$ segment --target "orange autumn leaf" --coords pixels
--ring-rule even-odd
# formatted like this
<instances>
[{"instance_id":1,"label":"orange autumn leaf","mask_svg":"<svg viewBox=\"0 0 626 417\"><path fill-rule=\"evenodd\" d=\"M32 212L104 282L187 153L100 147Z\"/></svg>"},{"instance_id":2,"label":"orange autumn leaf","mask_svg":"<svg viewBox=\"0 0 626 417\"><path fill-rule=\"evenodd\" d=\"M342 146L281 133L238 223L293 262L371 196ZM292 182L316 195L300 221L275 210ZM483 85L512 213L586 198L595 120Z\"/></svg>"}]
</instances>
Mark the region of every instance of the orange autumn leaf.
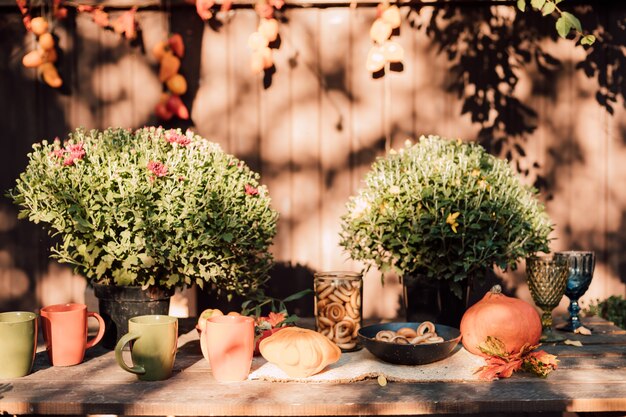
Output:
<instances>
[{"instance_id":1,"label":"orange autumn leaf","mask_svg":"<svg viewBox=\"0 0 626 417\"><path fill-rule=\"evenodd\" d=\"M232 0L226 0L222 2L220 9L221 12L225 12L230 10L232 7Z\"/></svg>"},{"instance_id":2,"label":"orange autumn leaf","mask_svg":"<svg viewBox=\"0 0 626 417\"><path fill-rule=\"evenodd\" d=\"M162 83L166 81L178 73L181 65L180 59L170 52L166 51L161 60L160 67L159 75L159 79Z\"/></svg>"},{"instance_id":3,"label":"orange autumn leaf","mask_svg":"<svg viewBox=\"0 0 626 417\"><path fill-rule=\"evenodd\" d=\"M109 17L108 13L104 11L102 7L101 7L94 9L92 12L92 19L94 23L103 28L108 27L110 23Z\"/></svg>"},{"instance_id":4,"label":"orange autumn leaf","mask_svg":"<svg viewBox=\"0 0 626 417\"><path fill-rule=\"evenodd\" d=\"M119 34L123 34L127 39L134 39L137 35L135 18L137 7L135 6L129 10L122 13L113 23L113 28L115 32Z\"/></svg>"},{"instance_id":5,"label":"orange autumn leaf","mask_svg":"<svg viewBox=\"0 0 626 417\"><path fill-rule=\"evenodd\" d=\"M214 0L196 0L196 10L198 15L204 20L210 20L213 16L211 9L214 6L215 2Z\"/></svg>"}]
</instances>

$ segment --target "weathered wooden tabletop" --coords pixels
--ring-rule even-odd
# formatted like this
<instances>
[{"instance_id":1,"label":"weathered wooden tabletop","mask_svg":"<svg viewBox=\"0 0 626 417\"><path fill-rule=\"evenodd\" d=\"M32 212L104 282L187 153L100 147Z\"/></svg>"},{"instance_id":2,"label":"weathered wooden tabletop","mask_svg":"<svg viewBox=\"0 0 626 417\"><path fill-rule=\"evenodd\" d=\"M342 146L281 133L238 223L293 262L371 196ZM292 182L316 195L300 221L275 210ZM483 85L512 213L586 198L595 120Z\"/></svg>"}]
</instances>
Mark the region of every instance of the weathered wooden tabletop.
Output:
<instances>
[{"instance_id":1,"label":"weathered wooden tabletop","mask_svg":"<svg viewBox=\"0 0 626 417\"><path fill-rule=\"evenodd\" d=\"M439 383L390 383L382 387L374 380L345 384L280 383L253 381L238 383L219 383L214 380L200 353L199 342L193 339L181 346L177 354L174 375L166 381L144 383L117 366L113 352L96 347L88 351L84 363L71 367L50 367L44 352L38 352L33 374L22 378L0 381L0 414L42 414L65 415L88 414L163 415L244 415L248 416L325 415L387 415L510 412L595 412L626 411L626 332L601 319L591 318L585 323L594 329L592 337L564 333L570 340L580 340L584 346L544 345L542 349L558 355L561 367L545 379L518 373L511 378L492 382ZM192 330L192 320L181 320L181 335Z\"/></svg>"}]
</instances>

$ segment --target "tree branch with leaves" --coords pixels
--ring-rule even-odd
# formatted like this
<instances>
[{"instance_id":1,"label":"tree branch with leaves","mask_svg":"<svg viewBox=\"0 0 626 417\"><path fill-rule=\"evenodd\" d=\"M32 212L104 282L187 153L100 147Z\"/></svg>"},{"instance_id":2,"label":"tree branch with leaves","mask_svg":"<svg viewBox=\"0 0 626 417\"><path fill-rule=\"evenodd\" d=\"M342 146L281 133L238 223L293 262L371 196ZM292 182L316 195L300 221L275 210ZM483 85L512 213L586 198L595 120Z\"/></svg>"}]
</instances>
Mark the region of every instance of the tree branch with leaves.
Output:
<instances>
[{"instance_id":1,"label":"tree branch with leaves","mask_svg":"<svg viewBox=\"0 0 626 417\"><path fill-rule=\"evenodd\" d=\"M556 22L556 30L560 37L565 38L568 36L573 29L580 38L580 45L592 45L595 41L595 36L590 34L584 34L580 20L574 14L561 10L557 5L565 0L530 0L530 4L533 9L541 12L544 17L556 13L560 14ZM517 0L517 6L520 11L525 12L527 3L527 0Z\"/></svg>"}]
</instances>

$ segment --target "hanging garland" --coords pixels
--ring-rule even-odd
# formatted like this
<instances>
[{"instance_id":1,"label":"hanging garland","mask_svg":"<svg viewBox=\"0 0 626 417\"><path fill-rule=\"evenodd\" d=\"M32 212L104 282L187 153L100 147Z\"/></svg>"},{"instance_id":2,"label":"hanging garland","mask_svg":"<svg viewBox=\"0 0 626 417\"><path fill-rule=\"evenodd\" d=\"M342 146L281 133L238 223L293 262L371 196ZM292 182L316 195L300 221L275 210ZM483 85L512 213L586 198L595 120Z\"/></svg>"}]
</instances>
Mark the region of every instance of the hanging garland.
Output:
<instances>
[{"instance_id":1,"label":"hanging garland","mask_svg":"<svg viewBox=\"0 0 626 417\"><path fill-rule=\"evenodd\" d=\"M158 118L166 121L175 117L185 120L189 119L189 111L180 97L187 92L187 81L183 75L179 73L184 52L183 40L181 34L173 34L167 39L158 43L153 49L153 54L159 63L159 78L164 86L164 92L155 107L155 112ZM389 0L385 0L377 6L376 18L370 28L369 35L373 42L366 59L366 69L373 74L381 73L392 64L402 64L404 53L403 47L392 38L399 34L402 20L398 4L390 4ZM58 46L47 19L41 15L32 19L27 0L16 0L24 25L36 37L37 47L23 57L22 62L25 67L36 69L42 81L52 88L60 88L64 83L55 65L59 55ZM254 7L259 19L256 31L249 36L247 44L251 51L250 64L251 71L255 74L271 74L270 70L275 69L273 53L280 46L279 31L279 22L274 16L276 10L281 10L285 4L283 0L257 0ZM564 38L574 31L582 45L592 45L595 41L595 36L583 34L581 22L571 13L561 10L557 5L565 0L517 0L516 4L518 9L524 13L528 2L532 8L546 16L557 14L556 29L559 35ZM112 20L103 5L72 5L78 12L90 14L93 22L104 29L111 30L129 40L135 40L138 34L138 26L136 14L140 6L134 6L119 15L116 19ZM232 0L224 0L219 7L215 0L195 0L196 13L204 21L214 18L217 11L229 11L232 6ZM63 0L51 0L49 8L50 17L63 20L67 15L69 3L63 3Z\"/></svg>"},{"instance_id":2,"label":"hanging garland","mask_svg":"<svg viewBox=\"0 0 626 417\"><path fill-rule=\"evenodd\" d=\"M55 39L49 31L49 25L47 20L42 17L36 17L31 19L29 14L28 27L32 33L36 36L37 42L37 47L23 56L22 63L25 68L35 68L43 81L52 88L59 88L63 85L63 81L59 74L55 64L57 60L58 56Z\"/></svg>"},{"instance_id":3,"label":"hanging garland","mask_svg":"<svg viewBox=\"0 0 626 417\"><path fill-rule=\"evenodd\" d=\"M158 42L153 48L152 52L154 56L160 64L159 73L159 79L165 86L167 91L163 92L160 99L155 108L155 113L159 119L166 121L170 120L175 116L183 120L189 119L189 112L187 108L180 97L187 92L187 82L184 76L179 73L181 65L181 60L184 56L185 50L183 39L180 34L172 34L167 40Z\"/></svg>"},{"instance_id":4,"label":"hanging garland","mask_svg":"<svg viewBox=\"0 0 626 417\"><path fill-rule=\"evenodd\" d=\"M251 51L251 57L250 66L251 70L255 75L271 69L274 65L273 54L273 50L278 48L277 42L279 35L279 21L273 17L276 9L281 9L285 2L281 0L259 0L255 6L255 10L260 19L256 31L251 34L248 39L248 46Z\"/></svg>"},{"instance_id":5,"label":"hanging garland","mask_svg":"<svg viewBox=\"0 0 626 417\"><path fill-rule=\"evenodd\" d=\"M397 5L391 5L386 0L377 6L377 16L372 25L369 32L370 37L374 43L368 54L366 62L366 68L369 72L376 73L383 70L388 64L395 63L402 63L404 56L404 50L401 45L394 41L390 40L395 31L398 31L402 23L400 11Z\"/></svg>"}]
</instances>

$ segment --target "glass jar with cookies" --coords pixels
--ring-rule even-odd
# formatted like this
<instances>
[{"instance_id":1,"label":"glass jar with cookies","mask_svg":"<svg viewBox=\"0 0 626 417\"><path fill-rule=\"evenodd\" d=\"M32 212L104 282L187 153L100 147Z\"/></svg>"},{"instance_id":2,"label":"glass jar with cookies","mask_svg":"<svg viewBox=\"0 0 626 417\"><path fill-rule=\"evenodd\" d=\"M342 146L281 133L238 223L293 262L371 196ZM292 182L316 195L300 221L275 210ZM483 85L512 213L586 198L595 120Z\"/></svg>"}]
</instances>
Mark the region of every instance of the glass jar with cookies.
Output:
<instances>
[{"instance_id":1,"label":"glass jar with cookies","mask_svg":"<svg viewBox=\"0 0 626 417\"><path fill-rule=\"evenodd\" d=\"M362 274L353 272L339 271L319 272L314 275L316 330L327 337L345 352L361 349L357 334L362 325L362 297L363 285Z\"/></svg>"}]
</instances>

